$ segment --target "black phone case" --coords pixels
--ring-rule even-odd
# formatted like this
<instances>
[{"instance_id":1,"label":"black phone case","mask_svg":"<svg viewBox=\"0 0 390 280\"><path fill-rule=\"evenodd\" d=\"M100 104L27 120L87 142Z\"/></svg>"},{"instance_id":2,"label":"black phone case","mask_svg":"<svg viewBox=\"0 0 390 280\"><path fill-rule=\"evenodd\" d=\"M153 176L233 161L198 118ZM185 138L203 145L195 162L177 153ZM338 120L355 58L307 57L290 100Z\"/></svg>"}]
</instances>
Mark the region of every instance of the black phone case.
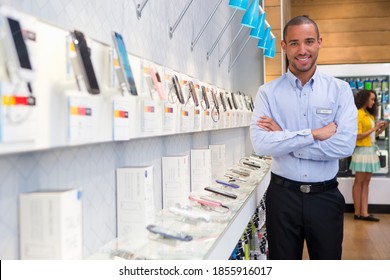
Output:
<instances>
[{"instance_id":1,"label":"black phone case","mask_svg":"<svg viewBox=\"0 0 390 280\"><path fill-rule=\"evenodd\" d=\"M176 95L180 103L183 104L185 103L184 97L181 89L180 83L176 75L173 75L172 80L174 87Z\"/></svg>"},{"instance_id":2,"label":"black phone case","mask_svg":"<svg viewBox=\"0 0 390 280\"><path fill-rule=\"evenodd\" d=\"M238 107L237 102L235 96L235 95L232 91L231 93L231 97L233 104L234 107L237 111Z\"/></svg>"},{"instance_id":3,"label":"black phone case","mask_svg":"<svg viewBox=\"0 0 390 280\"><path fill-rule=\"evenodd\" d=\"M204 86L201 86L202 92L202 96L204 101L206 105L206 109L209 109L210 108L210 104L208 98L207 93Z\"/></svg>"},{"instance_id":4,"label":"black phone case","mask_svg":"<svg viewBox=\"0 0 390 280\"><path fill-rule=\"evenodd\" d=\"M85 82L87 87L88 92L92 94L99 94L100 90L95 73L92 62L90 56L90 52L86 41L83 33L79 31L75 30L71 33L73 38L73 42L76 50L78 59L81 59L81 64Z\"/></svg>"},{"instance_id":5,"label":"black phone case","mask_svg":"<svg viewBox=\"0 0 390 280\"><path fill-rule=\"evenodd\" d=\"M219 109L219 103L216 96L216 94L213 90L211 91L214 105L216 109Z\"/></svg>"},{"instance_id":6,"label":"black phone case","mask_svg":"<svg viewBox=\"0 0 390 280\"><path fill-rule=\"evenodd\" d=\"M191 97L192 97L195 104L195 106L199 106L199 102L197 96L194 85L192 81L189 81L189 85Z\"/></svg>"},{"instance_id":7,"label":"black phone case","mask_svg":"<svg viewBox=\"0 0 390 280\"><path fill-rule=\"evenodd\" d=\"M233 108L232 104L230 100L229 94L227 92L226 95L226 99L230 110L234 109Z\"/></svg>"},{"instance_id":8,"label":"black phone case","mask_svg":"<svg viewBox=\"0 0 390 280\"><path fill-rule=\"evenodd\" d=\"M222 106L224 111L228 110L227 109L226 106L225 99L222 92L220 92L220 97Z\"/></svg>"},{"instance_id":9,"label":"black phone case","mask_svg":"<svg viewBox=\"0 0 390 280\"><path fill-rule=\"evenodd\" d=\"M231 199L236 199L237 197L237 195L231 193L225 192L227 191L220 190L213 188L209 187L205 187L204 190L212 192L218 194L222 195L226 197L233 198Z\"/></svg>"}]
</instances>

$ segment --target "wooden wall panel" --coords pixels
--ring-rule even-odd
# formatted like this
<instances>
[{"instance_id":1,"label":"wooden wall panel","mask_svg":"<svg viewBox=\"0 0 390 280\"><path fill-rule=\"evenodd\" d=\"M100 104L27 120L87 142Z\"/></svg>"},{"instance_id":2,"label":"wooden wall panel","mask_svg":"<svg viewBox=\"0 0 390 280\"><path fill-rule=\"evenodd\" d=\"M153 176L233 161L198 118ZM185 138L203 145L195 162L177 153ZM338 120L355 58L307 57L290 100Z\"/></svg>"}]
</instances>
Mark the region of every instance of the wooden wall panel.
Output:
<instances>
[{"instance_id":1,"label":"wooden wall panel","mask_svg":"<svg viewBox=\"0 0 390 280\"><path fill-rule=\"evenodd\" d=\"M282 75L267 75L265 81L266 82L267 82L271 81L280 77Z\"/></svg>"},{"instance_id":2,"label":"wooden wall panel","mask_svg":"<svg viewBox=\"0 0 390 280\"><path fill-rule=\"evenodd\" d=\"M276 39L276 52L274 58L265 58L265 82L270 81L279 77L283 74L282 68L284 64L283 61L280 44L281 40L282 26L282 22L284 22L287 14L289 19L290 5L289 0L265 0L265 10L267 14L266 18L268 22L271 26L272 32Z\"/></svg>"},{"instance_id":3,"label":"wooden wall panel","mask_svg":"<svg viewBox=\"0 0 390 280\"><path fill-rule=\"evenodd\" d=\"M266 70L267 76L269 75L274 76L281 75L282 71L281 55L280 53L276 53L274 58L267 58L267 56L265 60L266 64Z\"/></svg>"},{"instance_id":4,"label":"wooden wall panel","mask_svg":"<svg viewBox=\"0 0 390 280\"><path fill-rule=\"evenodd\" d=\"M347 32L341 33L337 32L331 33L325 33L321 32L321 36L323 37L323 47L329 48L336 47L348 47L369 46L386 45L390 43L390 32L382 31L372 31L368 32L365 31L361 32Z\"/></svg>"},{"instance_id":5,"label":"wooden wall panel","mask_svg":"<svg viewBox=\"0 0 390 280\"><path fill-rule=\"evenodd\" d=\"M267 22L271 25L273 31L274 30L280 29L281 24L280 23L281 13L280 6L271 7L267 7L266 5L266 18Z\"/></svg>"},{"instance_id":6,"label":"wooden wall panel","mask_svg":"<svg viewBox=\"0 0 390 280\"><path fill-rule=\"evenodd\" d=\"M342 19L332 19L316 20L317 23L322 33L341 32L351 32L374 31L390 31L390 13L387 17L373 18L364 18Z\"/></svg>"},{"instance_id":7,"label":"wooden wall panel","mask_svg":"<svg viewBox=\"0 0 390 280\"><path fill-rule=\"evenodd\" d=\"M335 19L358 18L385 17L389 17L390 6L390 1L369 3L365 1L361 1L361 3L345 3L341 0L337 3L332 4L314 5L298 5L292 6L292 17L299 15L309 15L313 18L318 20L321 19ZM292 5L294 2L292 0Z\"/></svg>"},{"instance_id":8,"label":"wooden wall panel","mask_svg":"<svg viewBox=\"0 0 390 280\"><path fill-rule=\"evenodd\" d=\"M266 7L279 6L280 6L280 2L282 1L279 0L264 0Z\"/></svg>"},{"instance_id":9,"label":"wooden wall panel","mask_svg":"<svg viewBox=\"0 0 390 280\"><path fill-rule=\"evenodd\" d=\"M319 55L318 60L318 64L344 64L367 63L390 62L390 51L389 46L370 46L366 47L351 47L329 48L322 48Z\"/></svg>"},{"instance_id":10,"label":"wooden wall panel","mask_svg":"<svg viewBox=\"0 0 390 280\"><path fill-rule=\"evenodd\" d=\"M294 5L294 6L303 4L310 5L317 5L321 6L329 4L337 4L341 2L344 3L360 4L363 1L361 0L291 0L292 5ZM370 3L387 2L390 0L366 0L363 2ZM267 3L272 1L269 0L265 0L267 1ZM276 0L272 0L274 1Z\"/></svg>"},{"instance_id":11,"label":"wooden wall panel","mask_svg":"<svg viewBox=\"0 0 390 280\"><path fill-rule=\"evenodd\" d=\"M281 31L280 29L278 30L272 30L272 31L275 36L277 41L276 42L276 52L279 53L281 52L281 46L280 42L281 38Z\"/></svg>"},{"instance_id":12,"label":"wooden wall panel","mask_svg":"<svg viewBox=\"0 0 390 280\"><path fill-rule=\"evenodd\" d=\"M324 40L318 61L318 64L370 63L381 63L390 62L390 1L386 0L291 0L291 17L304 14L308 15L316 21L319 27L322 36Z\"/></svg>"}]
</instances>

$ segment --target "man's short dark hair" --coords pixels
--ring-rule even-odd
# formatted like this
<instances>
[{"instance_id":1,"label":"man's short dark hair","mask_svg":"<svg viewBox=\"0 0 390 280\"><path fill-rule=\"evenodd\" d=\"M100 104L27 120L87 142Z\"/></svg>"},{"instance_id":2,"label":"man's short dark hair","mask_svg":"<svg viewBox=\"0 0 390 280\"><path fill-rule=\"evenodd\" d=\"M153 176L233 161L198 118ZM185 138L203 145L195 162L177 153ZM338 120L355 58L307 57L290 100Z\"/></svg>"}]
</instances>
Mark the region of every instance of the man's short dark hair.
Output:
<instances>
[{"instance_id":1,"label":"man's short dark hair","mask_svg":"<svg viewBox=\"0 0 390 280\"><path fill-rule=\"evenodd\" d=\"M283 30L283 40L286 38L287 32L288 27L291 26L297 25L310 24L314 25L317 35L317 39L321 38L320 37L319 30L317 25L316 22L309 18L309 16L305 15L301 15L303 16L297 16L289 20L285 26Z\"/></svg>"}]
</instances>

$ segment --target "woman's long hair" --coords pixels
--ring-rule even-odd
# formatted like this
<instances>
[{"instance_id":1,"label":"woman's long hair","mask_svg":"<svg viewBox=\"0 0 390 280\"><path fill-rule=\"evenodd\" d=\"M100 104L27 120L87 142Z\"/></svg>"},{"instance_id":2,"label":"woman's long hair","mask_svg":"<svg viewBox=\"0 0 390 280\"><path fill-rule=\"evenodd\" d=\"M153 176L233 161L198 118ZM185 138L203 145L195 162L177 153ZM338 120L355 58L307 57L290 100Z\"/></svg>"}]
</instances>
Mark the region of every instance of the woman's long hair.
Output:
<instances>
[{"instance_id":1,"label":"woman's long hair","mask_svg":"<svg viewBox=\"0 0 390 280\"><path fill-rule=\"evenodd\" d=\"M366 108L367 111L376 118L377 116L377 96L375 91L374 90L370 90L362 89L357 92L355 96L355 104L358 110L359 109L360 109L366 105L370 97L371 93L374 93L375 97L375 102L371 108Z\"/></svg>"}]
</instances>

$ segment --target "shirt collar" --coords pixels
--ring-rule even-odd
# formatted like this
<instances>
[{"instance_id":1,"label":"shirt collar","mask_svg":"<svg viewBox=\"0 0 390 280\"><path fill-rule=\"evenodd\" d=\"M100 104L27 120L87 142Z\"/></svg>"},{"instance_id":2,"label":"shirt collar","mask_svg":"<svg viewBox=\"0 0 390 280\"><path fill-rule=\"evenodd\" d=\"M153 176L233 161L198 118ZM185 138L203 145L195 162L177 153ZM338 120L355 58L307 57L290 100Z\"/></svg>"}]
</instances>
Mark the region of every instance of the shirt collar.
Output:
<instances>
[{"instance_id":1,"label":"shirt collar","mask_svg":"<svg viewBox=\"0 0 390 280\"><path fill-rule=\"evenodd\" d=\"M295 88L302 89L302 86L300 80L291 72L289 68L288 69L286 75L292 87ZM314 82L318 77L318 68L317 66L315 72L308 82L308 83L313 91L314 89Z\"/></svg>"}]
</instances>

